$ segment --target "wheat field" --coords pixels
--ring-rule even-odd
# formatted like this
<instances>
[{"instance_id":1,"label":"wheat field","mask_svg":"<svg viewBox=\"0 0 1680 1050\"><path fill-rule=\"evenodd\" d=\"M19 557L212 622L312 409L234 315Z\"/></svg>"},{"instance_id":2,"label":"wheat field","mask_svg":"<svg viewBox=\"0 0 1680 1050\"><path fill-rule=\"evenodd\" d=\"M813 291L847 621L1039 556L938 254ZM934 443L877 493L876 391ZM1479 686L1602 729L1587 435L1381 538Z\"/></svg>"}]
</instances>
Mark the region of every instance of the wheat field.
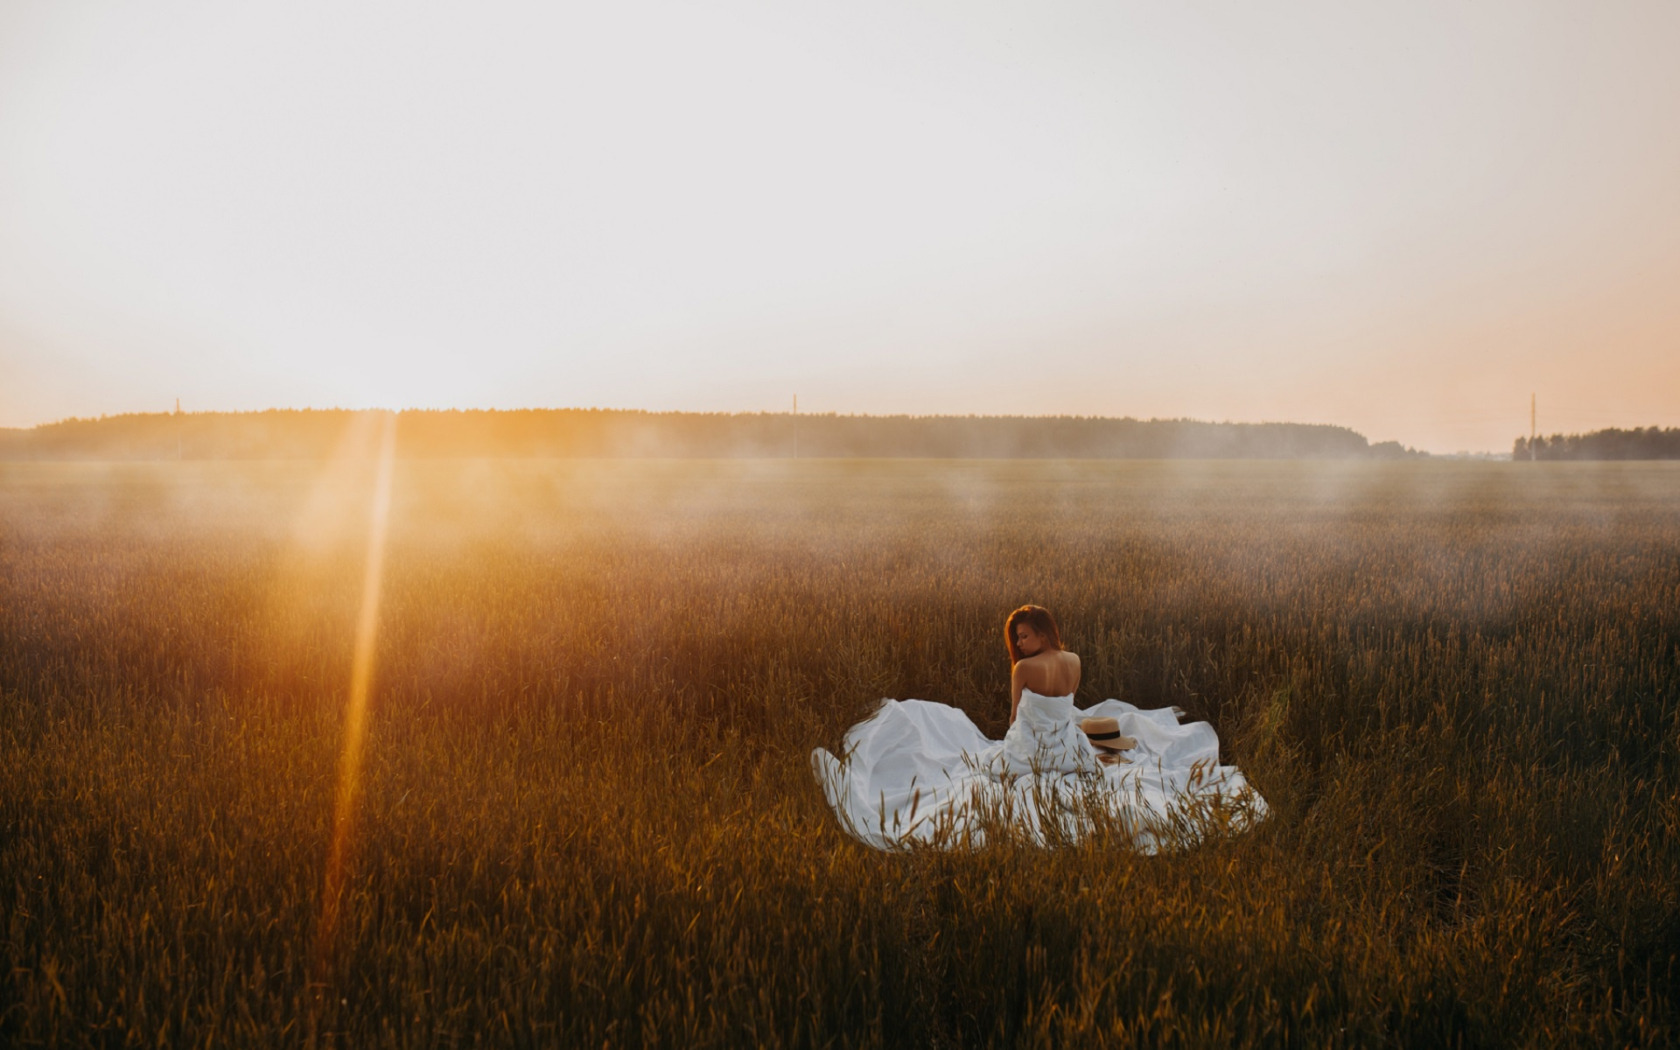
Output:
<instances>
[{"instance_id":1,"label":"wheat field","mask_svg":"<svg viewBox=\"0 0 1680 1050\"><path fill-rule=\"evenodd\" d=\"M1680 472L1666 463L396 460L381 517L376 456L329 462L0 463L0 1043L12 1046L1664 1046L1680 1039ZM1000 737L1009 712L1003 617L1025 601L1049 605L1085 666L1080 704L1111 696L1208 720L1273 812L1255 832L1152 858L1098 838L1074 848L876 854L842 834L807 763L886 696L950 702ZM361 714L355 717L357 637L376 575Z\"/></svg>"}]
</instances>

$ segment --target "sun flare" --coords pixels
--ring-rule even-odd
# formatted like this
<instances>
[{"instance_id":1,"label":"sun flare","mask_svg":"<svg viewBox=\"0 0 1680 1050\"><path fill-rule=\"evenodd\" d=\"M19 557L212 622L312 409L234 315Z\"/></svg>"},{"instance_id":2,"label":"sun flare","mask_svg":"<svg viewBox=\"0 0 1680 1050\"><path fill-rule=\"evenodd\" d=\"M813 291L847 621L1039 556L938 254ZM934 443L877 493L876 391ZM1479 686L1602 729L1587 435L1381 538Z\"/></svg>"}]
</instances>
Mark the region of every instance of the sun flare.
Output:
<instances>
[{"instance_id":1,"label":"sun flare","mask_svg":"<svg viewBox=\"0 0 1680 1050\"><path fill-rule=\"evenodd\" d=\"M361 599L355 627L354 646L333 815L332 834L324 881L316 951L317 971L324 971L330 964L346 872L346 860L351 842L366 730L368 699L373 676L395 453L396 414L381 415L376 475L371 498Z\"/></svg>"}]
</instances>

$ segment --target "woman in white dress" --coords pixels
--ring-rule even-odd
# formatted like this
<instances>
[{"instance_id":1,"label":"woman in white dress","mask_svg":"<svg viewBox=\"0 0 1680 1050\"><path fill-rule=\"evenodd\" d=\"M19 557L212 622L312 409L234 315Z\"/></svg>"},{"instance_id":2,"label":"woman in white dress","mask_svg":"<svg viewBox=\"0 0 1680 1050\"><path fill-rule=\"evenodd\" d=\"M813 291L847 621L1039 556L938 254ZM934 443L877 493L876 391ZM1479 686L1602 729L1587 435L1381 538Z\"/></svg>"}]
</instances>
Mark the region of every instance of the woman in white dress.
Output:
<instances>
[{"instance_id":1,"label":"woman in white dress","mask_svg":"<svg viewBox=\"0 0 1680 1050\"><path fill-rule=\"evenodd\" d=\"M1081 678L1080 657L1064 648L1056 621L1045 607L1027 604L1013 611L1006 621L1004 635L1011 662L1011 703L1010 726L1001 747L981 749L994 771L1016 775L1089 772L1096 769L1098 755L1078 726L1079 717L1072 703Z\"/></svg>"},{"instance_id":2,"label":"woman in white dress","mask_svg":"<svg viewBox=\"0 0 1680 1050\"><path fill-rule=\"evenodd\" d=\"M1143 711L1117 699L1106 700L1083 712L1072 705L1082 672L1078 656L1064 648L1054 617L1041 606L1029 605L1013 611L1006 622L1005 639L1011 661L1011 723L1003 741L991 741L957 708L921 700L885 700L871 717L848 730L839 758L821 747L812 754L813 771L845 831L879 849L975 847L1000 834L1047 845L1077 842L1101 825L1116 829L1140 851L1189 845L1215 830L1240 830L1265 815L1265 803L1235 767L1218 765L1218 737L1207 723L1180 724L1171 710ZM1087 717L1111 718L1135 745L1117 764L1105 764L1079 725Z\"/></svg>"},{"instance_id":3,"label":"woman in white dress","mask_svg":"<svg viewBox=\"0 0 1680 1050\"><path fill-rule=\"evenodd\" d=\"M1025 605L1011 613L1005 625L1005 638L1011 661L1011 724L1015 722L1023 690L1027 689L1043 696L1072 696L1077 690L1081 674L1080 660L1077 655L1064 649L1056 623L1047 609L1036 605Z\"/></svg>"}]
</instances>

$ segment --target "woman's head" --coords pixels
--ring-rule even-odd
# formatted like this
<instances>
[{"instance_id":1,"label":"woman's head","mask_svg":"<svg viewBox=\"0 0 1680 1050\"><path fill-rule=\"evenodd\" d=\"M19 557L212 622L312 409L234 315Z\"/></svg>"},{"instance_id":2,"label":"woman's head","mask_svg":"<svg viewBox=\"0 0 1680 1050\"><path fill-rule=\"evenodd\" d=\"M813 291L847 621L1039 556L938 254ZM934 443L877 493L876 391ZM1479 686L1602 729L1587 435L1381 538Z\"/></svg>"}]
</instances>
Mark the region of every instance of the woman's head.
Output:
<instances>
[{"instance_id":1,"label":"woman's head","mask_svg":"<svg viewBox=\"0 0 1680 1050\"><path fill-rule=\"evenodd\" d=\"M1005 635L1012 666L1020 660L1044 651L1062 649L1062 644L1056 622L1046 608L1035 605L1024 605L1010 614L1006 623Z\"/></svg>"}]
</instances>

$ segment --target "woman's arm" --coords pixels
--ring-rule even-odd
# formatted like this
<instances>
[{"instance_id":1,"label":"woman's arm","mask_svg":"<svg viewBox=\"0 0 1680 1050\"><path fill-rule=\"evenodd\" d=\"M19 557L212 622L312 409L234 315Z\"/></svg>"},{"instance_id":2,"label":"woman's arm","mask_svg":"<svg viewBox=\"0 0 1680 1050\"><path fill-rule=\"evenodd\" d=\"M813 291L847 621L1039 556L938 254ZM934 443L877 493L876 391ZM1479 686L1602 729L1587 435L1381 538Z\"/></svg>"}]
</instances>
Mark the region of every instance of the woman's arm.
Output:
<instances>
[{"instance_id":1,"label":"woman's arm","mask_svg":"<svg viewBox=\"0 0 1680 1050\"><path fill-rule=\"evenodd\" d=\"M1026 667L1024 662L1018 662L1012 666L1011 677L1011 692L1012 696L1010 720L1010 725L1014 723L1024 684Z\"/></svg>"}]
</instances>

